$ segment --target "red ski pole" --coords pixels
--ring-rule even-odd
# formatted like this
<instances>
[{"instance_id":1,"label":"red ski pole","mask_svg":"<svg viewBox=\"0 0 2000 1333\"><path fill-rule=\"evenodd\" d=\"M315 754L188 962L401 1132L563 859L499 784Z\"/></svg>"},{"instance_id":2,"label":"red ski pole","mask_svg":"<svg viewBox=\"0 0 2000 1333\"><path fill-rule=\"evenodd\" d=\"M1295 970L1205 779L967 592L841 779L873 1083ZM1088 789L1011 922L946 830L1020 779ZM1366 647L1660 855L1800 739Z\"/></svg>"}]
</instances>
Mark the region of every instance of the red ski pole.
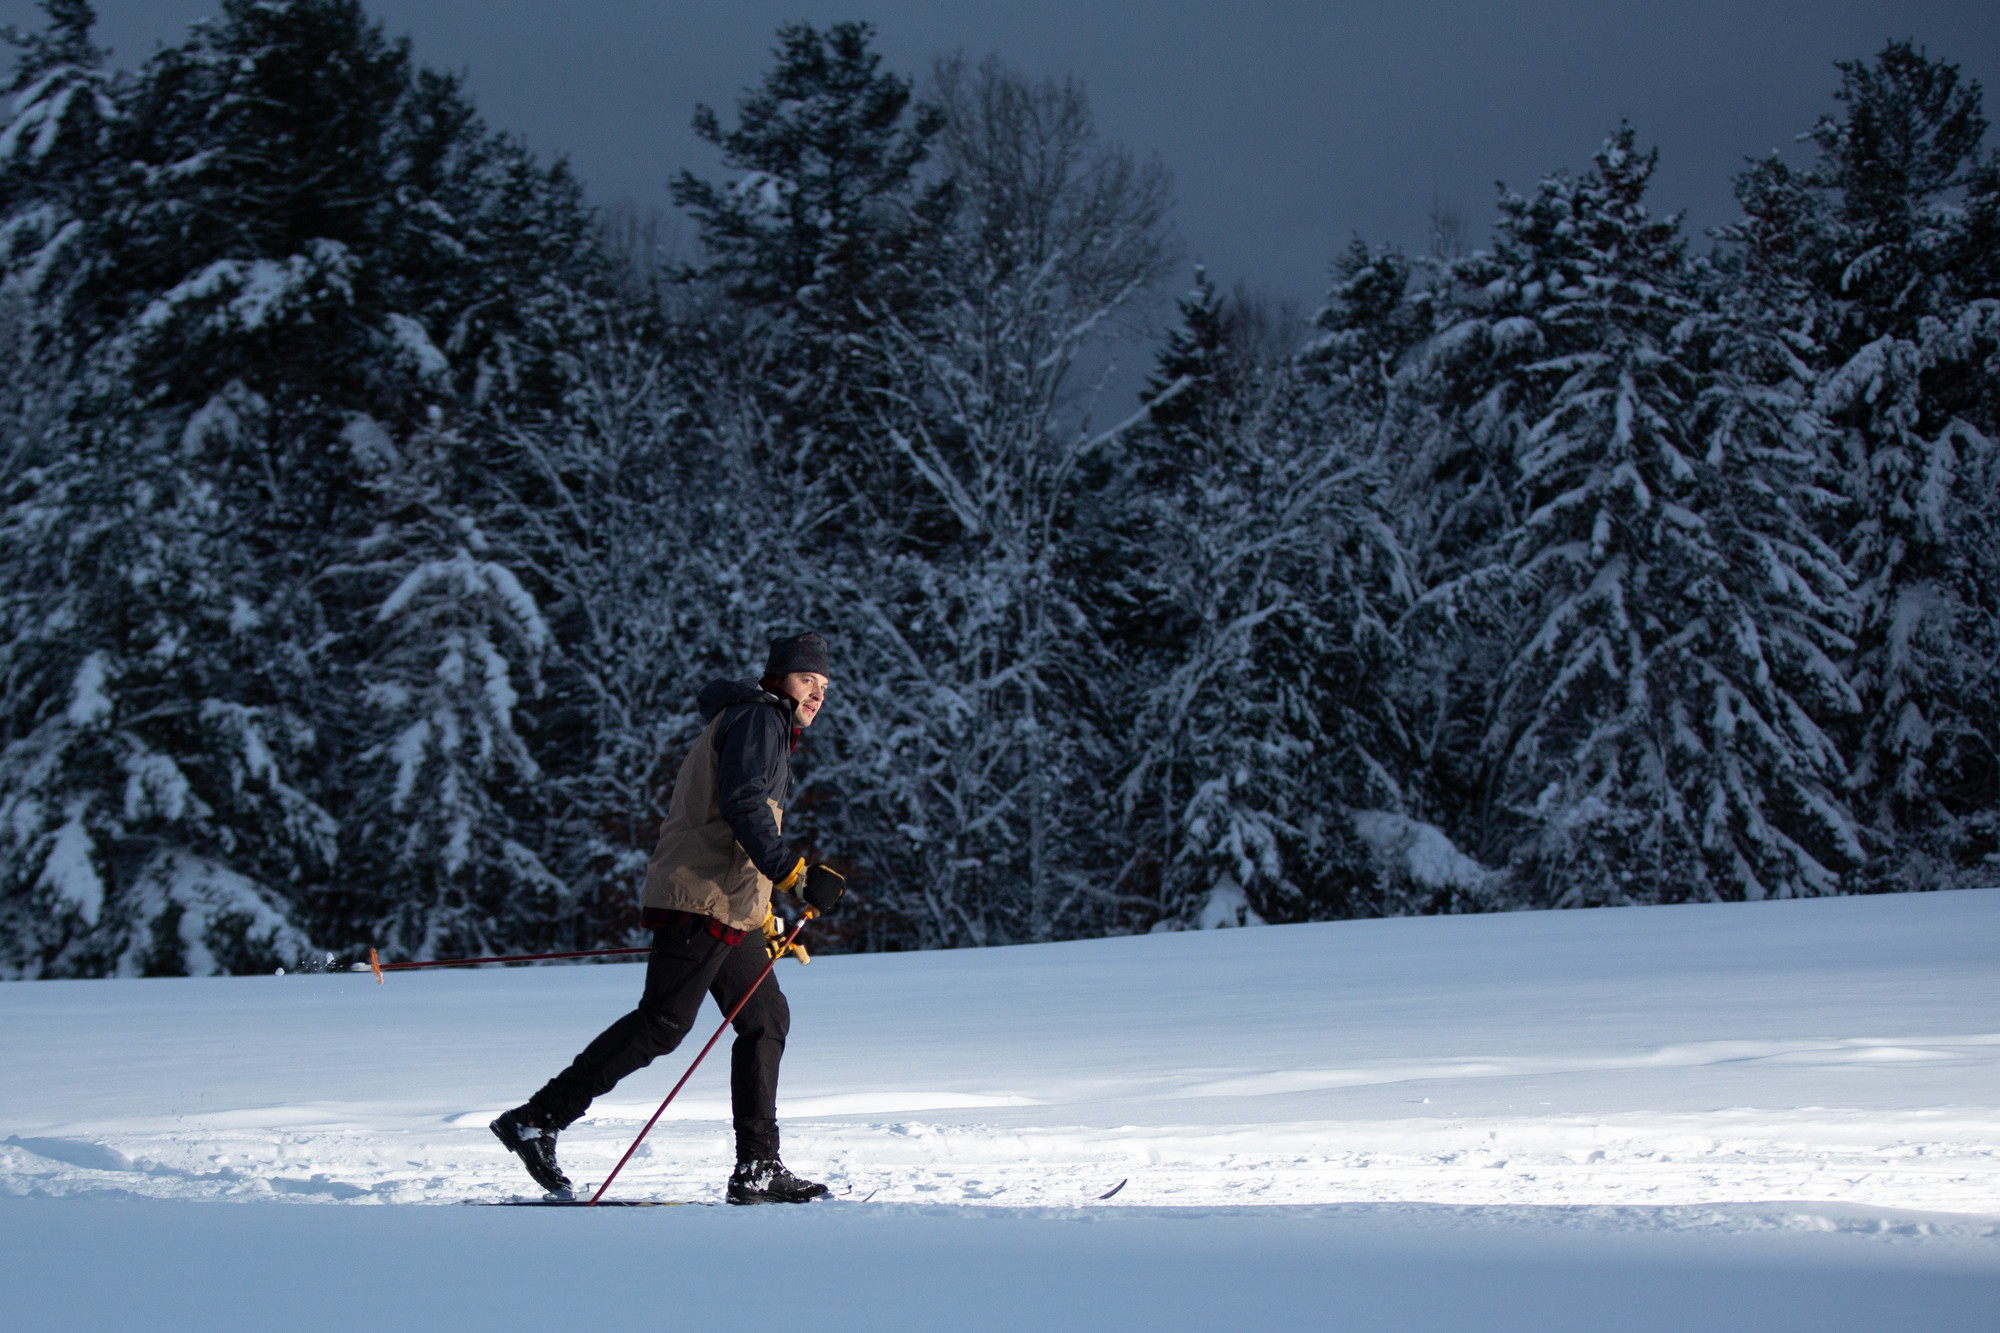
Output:
<instances>
[{"instance_id":1,"label":"red ski pole","mask_svg":"<svg viewBox=\"0 0 2000 1333\"><path fill-rule=\"evenodd\" d=\"M637 946L566 952L505 956L477 957L443 960L391 963L380 962L377 950L370 948L370 967L380 985L386 972L429 968L467 966L644 954L650 953L650 946Z\"/></svg>"},{"instance_id":2,"label":"red ski pole","mask_svg":"<svg viewBox=\"0 0 2000 1333\"><path fill-rule=\"evenodd\" d=\"M642 1129L603 1183L589 1201L588 1206L596 1205L665 1110L757 989L794 942L808 919L817 914L809 905L799 920L750 986L728 1014Z\"/></svg>"}]
</instances>

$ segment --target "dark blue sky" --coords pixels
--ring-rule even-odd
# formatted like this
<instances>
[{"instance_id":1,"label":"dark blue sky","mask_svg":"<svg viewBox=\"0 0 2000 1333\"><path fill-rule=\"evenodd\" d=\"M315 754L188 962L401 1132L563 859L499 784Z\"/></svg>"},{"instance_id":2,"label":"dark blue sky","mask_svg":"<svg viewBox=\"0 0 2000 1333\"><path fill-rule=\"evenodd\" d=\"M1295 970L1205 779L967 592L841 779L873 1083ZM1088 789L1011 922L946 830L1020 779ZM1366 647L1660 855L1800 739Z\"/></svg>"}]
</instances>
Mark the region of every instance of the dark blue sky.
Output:
<instances>
[{"instance_id":1,"label":"dark blue sky","mask_svg":"<svg viewBox=\"0 0 2000 1333\"><path fill-rule=\"evenodd\" d=\"M773 29L787 18L870 20L890 65L916 75L941 51L996 52L1026 73L1081 76L1105 133L1162 159L1175 175L1182 242L1225 286L1238 279L1311 307L1322 293L1328 262L1353 234L1423 248L1434 194L1454 203L1483 236L1496 177L1522 188L1553 167L1579 168L1622 116L1663 153L1654 202L1663 212L1685 207L1697 229L1730 219L1730 178L1746 156L1783 148L1796 162L1808 157L1792 140L1833 106L1834 59L1870 56L1892 37L1913 37L1991 87L2000 82L2000 5L1991 0L1697 0L1341 3L1288 0L992 0L954 4L897 0L828 4L799 0L368 0L390 31L408 33L425 63L463 70L489 123L523 134L537 151L567 153L596 198L670 207L663 184L682 165L713 173L716 159L687 129L696 101L727 111L767 64ZM129 63L219 6L219 0L98 0L101 39ZM0 0L0 21L38 23L31 0Z\"/></svg>"}]
</instances>

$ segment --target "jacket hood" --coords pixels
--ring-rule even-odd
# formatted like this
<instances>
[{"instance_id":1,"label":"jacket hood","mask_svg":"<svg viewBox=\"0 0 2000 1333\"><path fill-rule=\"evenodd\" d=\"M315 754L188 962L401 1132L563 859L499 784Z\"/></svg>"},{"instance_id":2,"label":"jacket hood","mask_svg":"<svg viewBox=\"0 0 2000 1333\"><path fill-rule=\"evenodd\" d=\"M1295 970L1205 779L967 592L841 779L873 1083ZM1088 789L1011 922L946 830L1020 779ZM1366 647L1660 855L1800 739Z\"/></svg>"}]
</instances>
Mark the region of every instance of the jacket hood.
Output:
<instances>
[{"instance_id":1,"label":"jacket hood","mask_svg":"<svg viewBox=\"0 0 2000 1333\"><path fill-rule=\"evenodd\" d=\"M726 708L737 704L763 702L791 712L791 701L769 693L755 680L718 679L705 686L698 694L696 702L704 724L711 721Z\"/></svg>"}]
</instances>

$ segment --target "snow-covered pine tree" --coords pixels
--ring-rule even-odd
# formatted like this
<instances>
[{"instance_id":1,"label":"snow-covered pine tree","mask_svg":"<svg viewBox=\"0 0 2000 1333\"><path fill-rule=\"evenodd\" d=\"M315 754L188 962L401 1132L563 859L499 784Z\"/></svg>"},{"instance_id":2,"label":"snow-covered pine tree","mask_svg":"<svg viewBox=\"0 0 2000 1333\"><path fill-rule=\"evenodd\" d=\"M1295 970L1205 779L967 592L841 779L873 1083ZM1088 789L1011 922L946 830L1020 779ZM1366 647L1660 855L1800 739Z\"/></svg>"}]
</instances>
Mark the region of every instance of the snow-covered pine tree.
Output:
<instances>
[{"instance_id":1,"label":"snow-covered pine tree","mask_svg":"<svg viewBox=\"0 0 2000 1333\"><path fill-rule=\"evenodd\" d=\"M1168 330L1141 398L1148 406L1148 425L1165 441L1186 445L1203 438L1216 420L1239 410L1244 378L1258 369L1254 363L1245 365L1228 307L1203 266L1196 264L1194 288L1177 303L1181 323ZM1162 479L1149 473L1143 480L1149 484Z\"/></svg>"},{"instance_id":2,"label":"snow-covered pine tree","mask_svg":"<svg viewBox=\"0 0 2000 1333\"><path fill-rule=\"evenodd\" d=\"M1966 438L1958 462L1957 481L1966 502L1951 509L1946 537L1955 555L1950 595L1957 613L1954 649L1950 662L1952 695L1971 704L1958 715L1965 721L1951 730L1946 762L1932 766L1932 783L1936 802L1950 822L1940 821L1951 838L1941 850L1948 850L1956 873L1944 881L1990 885L2000 864L2000 826L2000 720L1995 717L2000 670L2000 431ZM1986 360L1990 379L2000 380L2000 333L1990 322L1979 332L1988 349ZM1911 875L1904 882L1929 887Z\"/></svg>"},{"instance_id":3,"label":"snow-covered pine tree","mask_svg":"<svg viewBox=\"0 0 2000 1333\"><path fill-rule=\"evenodd\" d=\"M1395 805L1362 821L1391 847L1378 855L1381 910L1470 910L1491 905L1497 880L1456 848L1484 844L1490 831L1480 748L1497 680L1512 649L1513 618L1503 544L1519 503L1514 446L1530 425L1530 387L1513 373L1534 357L1506 300L1492 301L1497 274L1485 253L1444 261L1407 259L1396 249L1356 241L1334 264L1334 282L1299 361L1324 417L1371 459L1381 489L1377 502L1392 525L1413 600L1395 622L1396 653L1374 686L1392 700L1400 738Z\"/></svg>"},{"instance_id":4,"label":"snow-covered pine tree","mask_svg":"<svg viewBox=\"0 0 2000 1333\"><path fill-rule=\"evenodd\" d=\"M1811 185L1832 193L1835 249L1811 257L1839 264L1837 350L1849 354L1887 334L1913 336L1925 315L1935 315L1967 296L1952 266L1966 257L1955 242L1964 215L1954 196L1972 181L1986 128L1979 85L1962 83L1959 68L1947 61L1934 61L1907 41L1891 41L1871 62L1837 62L1843 84L1834 96L1846 106L1843 117L1824 116L1808 135L1822 153L1810 176Z\"/></svg>"},{"instance_id":5,"label":"snow-covered pine tree","mask_svg":"<svg viewBox=\"0 0 2000 1333\"><path fill-rule=\"evenodd\" d=\"M665 310L615 312L578 347L560 421L510 433L509 445L540 480L537 489L510 494L495 511L534 586L544 590L554 647L543 669L545 689L532 706L550 836L546 863L556 868L576 909L564 924L564 943L578 947L615 941L637 927L637 893L681 759L705 726L693 703L698 690L717 677L753 675L771 640L813 623L808 609L824 577L813 556L813 503L771 485L754 461L768 454L760 383L733 383L758 371L727 338L727 315L697 301L683 305L670 287ZM828 823L801 814L825 803L811 781L808 743L794 759L794 800L785 831L801 841ZM845 653L836 647L839 689L852 682Z\"/></svg>"},{"instance_id":6,"label":"snow-covered pine tree","mask_svg":"<svg viewBox=\"0 0 2000 1333\"><path fill-rule=\"evenodd\" d=\"M1408 266L1393 253L1357 247L1341 260L1318 334L1296 353L1282 323L1241 297L1224 303L1204 280L1181 306L1184 327L1170 335L1152 390L1188 381L1128 448L1124 475L1146 479L1125 505L1139 515L1108 584L1148 610L1151 680L1130 687L1147 701L1140 755L1122 785L1134 845L1134 879L1159 866L1158 926L1482 909L1490 904L1492 878L1432 823L1409 727L1410 651L1404 628L1417 585L1389 500L1409 392L1403 357L1426 330L1424 299L1407 293Z\"/></svg>"},{"instance_id":7,"label":"snow-covered pine tree","mask_svg":"<svg viewBox=\"0 0 2000 1333\"><path fill-rule=\"evenodd\" d=\"M868 24L839 22L823 31L798 21L779 28L772 69L738 104L736 125L726 131L712 107L697 107L694 131L722 151L725 168L743 173L729 184L709 183L684 170L672 183L673 198L696 219L706 256L698 276L720 285L739 309L759 316L736 331L750 359L771 372L762 405L776 423L767 440L776 453L759 461L794 487L807 485L864 515L898 510L905 476L885 458L868 423L881 374L868 360L866 333L880 321L920 309L927 300L925 254L950 203L949 185L917 179L943 121L935 107L913 101L910 81L883 69Z\"/></svg>"},{"instance_id":8,"label":"snow-covered pine tree","mask_svg":"<svg viewBox=\"0 0 2000 1333\"><path fill-rule=\"evenodd\" d=\"M1874 869L1875 882L1910 888L1988 880L2000 853L1994 834L2000 803L1992 762L1994 729L2000 728L2000 671L1980 649L1990 602L1962 536L1965 512L1988 517L2000 509L1989 489L1959 479L1979 476L2000 424L1993 382L2000 365L2000 294L1991 253L1982 253L1974 235L1990 212L1994 163L1979 160L1986 125L1978 84L1962 84L1957 67L1893 42L1871 63L1842 63L1844 117L1823 119L1812 134L1822 154L1812 182L1830 194L1835 220L1830 258L1841 264L1837 350L1849 355L1822 383L1821 407L1846 429L1848 490L1857 501L1849 558L1856 567L1859 619L1853 680L1865 703L1852 776L1857 798L1887 852Z\"/></svg>"},{"instance_id":9,"label":"snow-covered pine tree","mask_svg":"<svg viewBox=\"0 0 2000 1333\"><path fill-rule=\"evenodd\" d=\"M355 617L353 680L365 704L344 750L341 807L356 836L343 902L342 942L385 944L408 957L600 942L576 886L556 869L572 857L557 791L586 759L543 721L584 659L561 652L541 607L553 588L534 515L563 502L567 476L547 470L537 445L575 433L571 400L607 315L600 258L590 244L592 220L566 167L542 168L515 142L487 132L452 78L418 70L401 105L393 144L401 175L393 244L382 258L404 308L385 317L397 354L423 396L383 422L353 414L343 430L366 447L377 520L330 575L364 612Z\"/></svg>"},{"instance_id":10,"label":"snow-covered pine tree","mask_svg":"<svg viewBox=\"0 0 2000 1333\"><path fill-rule=\"evenodd\" d=\"M10 240L6 277L10 297L29 309L35 352L65 373L61 410L36 422L32 465L13 478L0 531L13 632L7 644L7 742L0 777L10 834L0 890L8 919L6 970L15 975L206 971L265 967L303 948L291 890L332 859L332 821L296 783L294 760L312 740L311 726L271 682L283 675L255 647L257 584L212 480L191 464L211 435L231 436L266 408L253 392L218 397L205 412L164 420L132 374L157 326L129 307L124 337L101 337L105 254L100 231L121 221L135 170L123 157L133 127L130 90L89 70L88 7L55 5L49 33L24 45L23 70L43 69L8 130L8 187Z\"/></svg>"},{"instance_id":11,"label":"snow-covered pine tree","mask_svg":"<svg viewBox=\"0 0 2000 1333\"><path fill-rule=\"evenodd\" d=\"M1518 338L1535 343L1540 358L1522 369L1543 410L1518 447L1526 514L1511 535L1511 562L1527 614L1488 735L1495 793L1513 824L1513 867L1530 900L1552 905L1754 898L1835 892L1861 851L1840 795L1841 759L1823 724L1853 704L1831 656L1845 644L1838 627L1845 569L1810 526L1812 420L1793 386L1758 382L1735 357L1712 355L1711 327L1675 219L1654 219L1642 203L1656 156L1637 153L1629 126L1609 138L1589 174L1545 179L1533 199L1505 198L1491 263L1502 270L1493 293L1520 306Z\"/></svg>"},{"instance_id":12,"label":"snow-covered pine tree","mask_svg":"<svg viewBox=\"0 0 2000 1333\"><path fill-rule=\"evenodd\" d=\"M911 218L890 215L896 197L909 191L942 121L935 107L912 106L908 81L880 69L880 55L869 49L872 31L866 23L837 23L823 33L800 21L779 28L773 69L738 105L738 125L725 131L712 107L697 107L695 133L723 151L725 167L746 174L724 187L683 172L673 184L675 199L701 222L711 273L727 282L731 296L751 306L821 311L825 318L847 326L867 316L855 300L865 300L880 279L869 270L885 261L894 264L914 237Z\"/></svg>"},{"instance_id":13,"label":"snow-covered pine tree","mask_svg":"<svg viewBox=\"0 0 2000 1333\"><path fill-rule=\"evenodd\" d=\"M1317 335L1301 353L1300 364L1331 405L1352 420L1374 422L1385 444L1420 436L1399 415L1410 407L1404 382L1410 357L1432 333L1437 293L1418 282L1418 268L1394 247L1370 247L1357 238L1333 265L1333 282L1325 305L1314 319Z\"/></svg>"},{"instance_id":14,"label":"snow-covered pine tree","mask_svg":"<svg viewBox=\"0 0 2000 1333\"><path fill-rule=\"evenodd\" d=\"M110 148L114 122L120 119L118 76L103 67L105 54L90 38L96 15L85 0L43 0L48 26L39 33L8 29L2 35L17 51L14 71L6 89L11 115L0 135L0 257L18 297L29 299L37 314L54 305L54 284L77 267L70 250L83 231L83 221L104 205L104 193L120 166ZM42 354L49 356L75 350L52 338Z\"/></svg>"},{"instance_id":15,"label":"snow-covered pine tree","mask_svg":"<svg viewBox=\"0 0 2000 1333\"><path fill-rule=\"evenodd\" d=\"M1147 410L1143 428L1126 431L1080 462L1081 498L1077 527L1083 593L1100 638L1126 659L1174 661L1185 646L1172 607L1175 593L1168 576L1152 559L1153 530L1166 495L1188 497L1179 484L1185 462L1254 407L1258 382L1267 362L1290 350L1260 325L1260 309L1241 293L1229 299L1216 289L1204 266L1196 264L1193 288L1177 302L1180 322L1168 329L1140 397ZM1157 880L1157 850L1138 860L1150 885Z\"/></svg>"},{"instance_id":16,"label":"snow-covered pine tree","mask_svg":"<svg viewBox=\"0 0 2000 1333\"><path fill-rule=\"evenodd\" d=\"M418 73L351 0L226 0L222 14L112 88L91 171L72 171L66 189L90 203L62 225L63 245L9 251L9 281L36 294L35 317L73 352L75 393L51 452L64 466L14 498L31 620L48 628L49 654L12 678L8 800L113 821L62 844L87 851L74 882L104 884L103 919L161 945L95 944L60 967L240 968L313 939L348 949L376 939L382 885L359 881L409 837L346 845L335 870L333 820L362 808L368 790L393 793L397 765L365 761L408 724L360 706L363 688L449 662L451 645L485 624L487 643L506 643L525 623L509 598L474 595L449 614L415 613L385 633L376 613L413 574L453 560L467 536L459 523L493 488L476 479L499 451L493 423L561 402L552 348L570 338L560 321L588 252L589 220L566 173L545 170L479 125L450 80ZM57 765L19 739L58 717L90 733L103 758ZM531 897L548 877L513 854L522 841L488 818L471 838L520 874L492 894ZM506 795L470 799L469 810L520 817L519 787L496 769ZM444 491L451 498L397 535L402 505ZM41 208L61 190L8 186L8 196ZM9 883L23 893L44 880L29 859Z\"/></svg>"},{"instance_id":17,"label":"snow-covered pine tree","mask_svg":"<svg viewBox=\"0 0 2000 1333\"><path fill-rule=\"evenodd\" d=\"M551 647L549 627L535 599L471 518L452 504L434 478L450 471L422 456L460 443L448 437L418 436L404 445L415 466L390 484L403 502L378 536L359 545L364 570L400 569L403 577L375 609L376 640L358 670L369 745L353 757L353 774L364 781L343 814L343 830L354 840L345 871L366 894L354 915L392 956L421 958L484 953L542 943L566 913L568 892L521 828L545 803L535 795L545 777L516 726L522 690L538 687L541 662Z\"/></svg>"},{"instance_id":18,"label":"snow-covered pine tree","mask_svg":"<svg viewBox=\"0 0 2000 1333\"><path fill-rule=\"evenodd\" d=\"M1401 553L1380 503L1380 482L1365 451L1313 403L1296 369L1281 356L1240 381L1233 411L1212 414L1202 435L1173 442L1178 482L1153 496L1147 555L1169 603L1162 613L1179 653L1148 664L1137 733L1142 739L1121 788L1139 855L1157 857L1161 868L1155 928L1369 915L1383 910L1384 876L1354 815L1400 809L1404 742L1389 685L1397 650L1392 623L1410 593Z\"/></svg>"},{"instance_id":19,"label":"snow-covered pine tree","mask_svg":"<svg viewBox=\"0 0 2000 1333\"><path fill-rule=\"evenodd\" d=\"M323 308L288 320L278 307L249 338L209 346L177 329L179 350L201 354L203 374L237 373L275 408L270 428L206 465L211 477L245 469L232 516L263 543L256 566L297 588L275 657L308 665L303 683L325 744L320 790L354 830L337 880L312 897L311 916L325 942L348 951L374 941L412 949L511 943L553 889L514 821L534 808L520 744L511 729L514 669L503 650L540 651L542 634L522 592L490 550L474 554L484 471L499 463L494 418L549 405L553 390L531 378L551 357L525 337L564 271L535 249L540 234L579 247L587 227L567 177L539 173L518 148L486 133L450 80L414 75L406 53L347 0L233 3L159 69L161 120L199 124L205 154L180 188L231 224L205 236L230 250L162 297L217 286L237 304L270 273L307 272L300 255L342 265ZM423 799L408 803L413 775Z\"/></svg>"},{"instance_id":20,"label":"snow-covered pine tree","mask_svg":"<svg viewBox=\"0 0 2000 1333\"><path fill-rule=\"evenodd\" d=\"M878 529L845 569L837 614L870 692L837 734L853 739L830 764L851 814L870 819L869 854L890 869L884 883L927 943L994 943L1078 933L1119 910L1102 882L1112 824L1100 774L1121 742L1094 733L1097 698L1110 671L1078 589L1080 463L1106 440L1086 429L1089 388L1075 384L1079 360L1134 312L1167 263L1164 172L1098 139L1080 87L1025 79L997 64L940 63L933 86L945 115L938 160L959 205L936 252L929 305L879 321L870 348L881 374L874 428L891 443L913 498L900 525Z\"/></svg>"},{"instance_id":21,"label":"snow-covered pine tree","mask_svg":"<svg viewBox=\"0 0 2000 1333\"><path fill-rule=\"evenodd\" d=\"M1853 798L1874 835L1874 857L1862 882L1880 887L1927 888L1987 882L2000 847L1993 837L2000 796L1994 785L1993 737L2000 724L2000 682L1993 659L1982 649L1992 605L1968 532L2000 516L2000 506L1983 487L1993 436L1951 410L1929 386L1972 370L1987 376L2000 371L2000 303L1986 301L1965 308L1949 323L1928 320L1916 341L1883 335L1822 379L1817 406L1843 430L1851 521L1843 531L1857 577L1853 599L1859 624L1849 672L1861 701L1859 725L1851 729Z\"/></svg>"},{"instance_id":22,"label":"snow-covered pine tree","mask_svg":"<svg viewBox=\"0 0 2000 1333\"><path fill-rule=\"evenodd\" d=\"M1934 887L1978 878L2000 849L1992 836L2000 795L1992 776L1992 736L2000 721L2000 677L1982 651L1986 598L1961 536L1996 507L1990 491L1969 481L2000 424L2000 396L1993 388L2000 338L2000 276L1992 257L2000 166L1979 157L1986 124L1978 86L1906 42L1892 42L1871 62L1841 62L1843 115L1823 118L1810 134L1821 155L1811 171L1795 174L1774 160L1758 164L1738 182L1746 218L1728 232L1770 321L1782 327L1795 356L1818 375L1817 406L1838 430L1833 452L1849 500L1831 533L1855 572L1856 645L1848 669L1863 706L1845 735L1852 795L1870 830L1873 857L1862 882L1885 887Z\"/></svg>"}]
</instances>

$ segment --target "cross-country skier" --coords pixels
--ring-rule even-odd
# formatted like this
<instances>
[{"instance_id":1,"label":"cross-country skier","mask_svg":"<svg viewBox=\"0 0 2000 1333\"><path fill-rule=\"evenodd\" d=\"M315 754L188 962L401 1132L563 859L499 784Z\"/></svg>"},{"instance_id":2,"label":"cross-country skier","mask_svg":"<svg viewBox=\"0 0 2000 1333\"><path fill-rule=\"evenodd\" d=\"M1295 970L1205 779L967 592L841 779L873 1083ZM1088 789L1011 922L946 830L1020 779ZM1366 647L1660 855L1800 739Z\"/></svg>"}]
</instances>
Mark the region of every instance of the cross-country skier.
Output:
<instances>
[{"instance_id":1,"label":"cross-country skier","mask_svg":"<svg viewBox=\"0 0 2000 1333\"><path fill-rule=\"evenodd\" d=\"M682 765L647 873L641 921L654 935L639 1007L613 1023L524 1104L494 1119L490 1128L544 1189L567 1198L572 1185L556 1161L556 1136L621 1079L677 1047L695 1021L705 992L728 1013L763 969L768 957L762 931L774 889L801 897L822 915L836 906L845 885L839 874L784 847L780 834L790 785L789 758L799 732L811 725L824 701L830 673L828 646L819 634L807 633L773 643L761 682L718 680L702 690L696 701L708 725ZM789 1025L789 1006L773 973L757 988L736 1018L730 1080L738 1162L726 1189L729 1203L804 1202L827 1193L826 1186L794 1176L780 1160L775 1091Z\"/></svg>"}]
</instances>

